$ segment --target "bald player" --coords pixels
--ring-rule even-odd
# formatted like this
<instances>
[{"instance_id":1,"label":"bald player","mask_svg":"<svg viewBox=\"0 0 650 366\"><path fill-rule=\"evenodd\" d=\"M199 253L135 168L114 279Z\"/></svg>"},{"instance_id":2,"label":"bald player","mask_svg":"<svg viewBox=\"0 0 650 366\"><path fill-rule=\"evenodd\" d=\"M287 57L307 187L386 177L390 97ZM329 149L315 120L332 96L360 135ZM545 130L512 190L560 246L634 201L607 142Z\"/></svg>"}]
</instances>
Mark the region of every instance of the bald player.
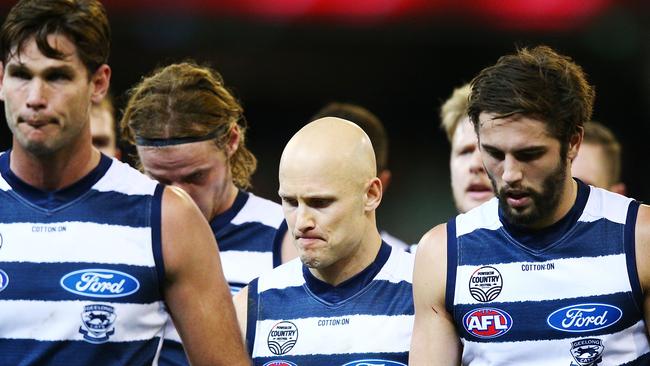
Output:
<instances>
[{"instance_id":1,"label":"bald player","mask_svg":"<svg viewBox=\"0 0 650 366\"><path fill-rule=\"evenodd\" d=\"M354 364L406 365L414 312L411 293L413 254L392 248L382 240L376 226L375 212L382 198L381 180L376 176L375 156L368 136L354 123L334 117L326 117L308 124L292 137L282 154L279 171L280 194L285 217L300 257L258 277L234 297L239 321L255 365L283 364L311 366Z\"/></svg>"},{"instance_id":2,"label":"bald player","mask_svg":"<svg viewBox=\"0 0 650 366\"><path fill-rule=\"evenodd\" d=\"M443 104L440 111L441 127L445 131L451 145L450 162L451 184L454 202L459 213L464 213L494 197L490 181L485 171L481 157L476 134L467 114L468 100L471 89L468 83L454 90L452 94Z\"/></svg>"},{"instance_id":3,"label":"bald player","mask_svg":"<svg viewBox=\"0 0 650 366\"><path fill-rule=\"evenodd\" d=\"M580 179L586 183L597 187L606 189L613 192L625 195L626 191L626 186L621 181L621 148L620 144L613 133L606 126L594 121L592 121L584 125L584 137L577 156L572 162L571 171L573 176Z\"/></svg>"}]
</instances>

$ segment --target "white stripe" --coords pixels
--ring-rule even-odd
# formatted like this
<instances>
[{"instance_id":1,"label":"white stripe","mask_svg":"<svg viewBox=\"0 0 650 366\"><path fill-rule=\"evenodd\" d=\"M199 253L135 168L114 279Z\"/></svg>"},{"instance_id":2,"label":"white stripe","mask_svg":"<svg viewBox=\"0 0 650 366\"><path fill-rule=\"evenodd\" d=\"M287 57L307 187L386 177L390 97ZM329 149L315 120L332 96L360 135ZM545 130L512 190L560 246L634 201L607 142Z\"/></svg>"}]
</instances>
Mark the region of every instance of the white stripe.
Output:
<instances>
[{"instance_id":1,"label":"white stripe","mask_svg":"<svg viewBox=\"0 0 650 366\"><path fill-rule=\"evenodd\" d=\"M151 228L139 228L83 222L61 222L47 224L25 223L0 224L0 231L3 235L2 261L53 263L62 262L84 262L151 266L155 266L151 245ZM63 227L66 231L58 231Z\"/></svg>"},{"instance_id":2,"label":"white stripe","mask_svg":"<svg viewBox=\"0 0 650 366\"><path fill-rule=\"evenodd\" d=\"M382 269L375 278L375 280L383 280L395 283L405 281L412 284L412 278L414 263L414 255L395 248L393 248L390 256Z\"/></svg>"},{"instance_id":3,"label":"white stripe","mask_svg":"<svg viewBox=\"0 0 650 366\"><path fill-rule=\"evenodd\" d=\"M326 354L330 355L356 353L405 352L409 350L414 317L410 315L386 316L352 315L333 318L305 318L292 320L298 330L297 342L288 354L294 356L303 355ZM267 344L269 333L280 320L267 320L257 323L253 357L275 357L276 355L271 352ZM318 325L328 319L349 319L349 325Z\"/></svg>"},{"instance_id":4,"label":"white stripe","mask_svg":"<svg viewBox=\"0 0 650 366\"><path fill-rule=\"evenodd\" d=\"M571 342L586 337L557 340L552 340L488 343L464 341L463 365L471 364L473 366L505 365L556 366L561 365L568 366L575 363L570 352L571 348ZM589 337L602 340L604 347L602 362L598 366L611 366L620 365L634 360L640 355L650 352L644 322L640 321L631 327L618 333Z\"/></svg>"},{"instance_id":5,"label":"white stripe","mask_svg":"<svg viewBox=\"0 0 650 366\"><path fill-rule=\"evenodd\" d=\"M501 273L502 281L502 290L495 301L504 302L533 301L541 301L581 297L585 296L602 295L631 291L627 271L625 254L584 258L559 259L542 262L531 263L521 262L491 265ZM480 267L476 266L458 266L457 279L455 289L455 304L481 304L469 294L469 282L472 274ZM549 270L522 270L529 264L544 266L552 265L555 269ZM567 287L567 278L576 285Z\"/></svg>"},{"instance_id":6,"label":"white stripe","mask_svg":"<svg viewBox=\"0 0 650 366\"><path fill-rule=\"evenodd\" d=\"M590 195L584 210L578 221L591 222L604 218L615 223L624 224L626 221L627 213L629 205L632 199L596 187L590 186Z\"/></svg>"},{"instance_id":7,"label":"white stripe","mask_svg":"<svg viewBox=\"0 0 650 366\"><path fill-rule=\"evenodd\" d=\"M261 222L262 224L278 229L284 218L282 209L280 205L272 201L256 196L249 192L249 198L238 214L232 219L231 223L237 225L249 222Z\"/></svg>"},{"instance_id":8,"label":"white stripe","mask_svg":"<svg viewBox=\"0 0 650 366\"><path fill-rule=\"evenodd\" d=\"M228 250L220 253L223 270L226 280L232 283L242 283L246 284L260 275L265 272L273 269L273 253L269 252L256 252L248 251Z\"/></svg>"},{"instance_id":9,"label":"white stripe","mask_svg":"<svg viewBox=\"0 0 650 366\"><path fill-rule=\"evenodd\" d=\"M464 214L458 215L456 218L456 236L459 237L475 230L481 229L496 230L502 226L498 216L498 199L495 197L488 201Z\"/></svg>"},{"instance_id":10,"label":"white stripe","mask_svg":"<svg viewBox=\"0 0 650 366\"><path fill-rule=\"evenodd\" d=\"M165 327L164 339L174 341L178 343L182 343L182 341L178 332L175 327L171 318L170 316L170 318L166 324Z\"/></svg>"},{"instance_id":11,"label":"white stripe","mask_svg":"<svg viewBox=\"0 0 650 366\"><path fill-rule=\"evenodd\" d=\"M157 182L134 169L127 164L113 158L111 166L106 173L92 188L98 191L105 192L113 191L129 195L150 195L154 192Z\"/></svg>"},{"instance_id":12,"label":"white stripe","mask_svg":"<svg viewBox=\"0 0 650 366\"><path fill-rule=\"evenodd\" d=\"M0 337L7 339L33 339L43 341L83 340L83 335L78 330L83 327L82 316L84 306L98 303L85 301L45 301L23 300L19 301L5 300L0 300ZM148 304L100 303L113 306L116 316L114 325L115 333L109 337L109 342L119 342L151 339L157 336L162 337L163 324L167 321L168 316L161 301Z\"/></svg>"},{"instance_id":13,"label":"white stripe","mask_svg":"<svg viewBox=\"0 0 650 366\"><path fill-rule=\"evenodd\" d=\"M305 282L302 273L302 263L298 257L276 268L264 276L260 276L258 283L258 294L270 289L282 289L290 287L295 287L302 286Z\"/></svg>"}]
</instances>

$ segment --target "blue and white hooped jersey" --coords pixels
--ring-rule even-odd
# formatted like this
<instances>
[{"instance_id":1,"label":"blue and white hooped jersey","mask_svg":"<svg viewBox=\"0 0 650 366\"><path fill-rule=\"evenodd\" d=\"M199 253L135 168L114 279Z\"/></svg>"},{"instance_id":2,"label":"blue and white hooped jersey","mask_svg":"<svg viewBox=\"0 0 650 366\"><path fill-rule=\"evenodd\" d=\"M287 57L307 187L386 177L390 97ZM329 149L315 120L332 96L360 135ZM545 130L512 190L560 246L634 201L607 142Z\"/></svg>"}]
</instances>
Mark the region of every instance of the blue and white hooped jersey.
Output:
<instances>
[{"instance_id":1,"label":"blue and white hooped jersey","mask_svg":"<svg viewBox=\"0 0 650 366\"><path fill-rule=\"evenodd\" d=\"M263 273L271 270L281 263L281 249L282 241L287 230L281 206L274 202L240 190L231 208L215 217L210 223L219 247L221 262L225 277L229 284L233 295L251 281ZM166 328L164 345L161 354L159 364L163 366L178 366L189 365L178 333L170 320Z\"/></svg>"},{"instance_id":2,"label":"blue and white hooped jersey","mask_svg":"<svg viewBox=\"0 0 650 366\"><path fill-rule=\"evenodd\" d=\"M578 198L572 210L576 210L575 219L546 247L534 249L516 240L500 221L496 198L450 221L447 226L448 242L448 263L446 305L453 317L463 345L462 365L528 365L575 366L650 365L650 348L642 310L642 296L635 263L634 230L639 204L634 200L578 182Z\"/></svg>"},{"instance_id":3,"label":"blue and white hooped jersey","mask_svg":"<svg viewBox=\"0 0 650 366\"><path fill-rule=\"evenodd\" d=\"M299 259L295 259L254 280L249 286L246 340L255 365L343 366L362 365L406 365L412 332L414 311L412 295L413 254L388 247L384 242L376 259L377 272L369 272L368 277L351 292L338 297L339 286L325 290L337 300L315 294L318 290L308 270ZM341 284L353 285L361 277L357 276Z\"/></svg>"},{"instance_id":4,"label":"blue and white hooped jersey","mask_svg":"<svg viewBox=\"0 0 650 366\"><path fill-rule=\"evenodd\" d=\"M102 156L98 167L72 186L53 192L43 192L24 183L9 170L10 153L0 154L0 349L2 365L150 365L157 359L165 324L169 317L164 308L160 285L164 276L160 238L162 186L121 162Z\"/></svg>"}]
</instances>

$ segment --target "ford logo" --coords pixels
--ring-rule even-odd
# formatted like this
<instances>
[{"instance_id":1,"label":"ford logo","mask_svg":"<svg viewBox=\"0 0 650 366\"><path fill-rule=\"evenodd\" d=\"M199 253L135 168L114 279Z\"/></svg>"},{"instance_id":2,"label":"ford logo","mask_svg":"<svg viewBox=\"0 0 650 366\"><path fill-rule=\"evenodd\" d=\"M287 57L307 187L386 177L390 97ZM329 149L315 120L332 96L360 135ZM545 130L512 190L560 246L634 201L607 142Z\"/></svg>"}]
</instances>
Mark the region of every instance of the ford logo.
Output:
<instances>
[{"instance_id":1,"label":"ford logo","mask_svg":"<svg viewBox=\"0 0 650 366\"><path fill-rule=\"evenodd\" d=\"M91 297L106 298L124 297L134 293L139 289L139 283L137 279L129 274L117 271L105 269L84 269L69 273L62 277L60 283L65 290L79 295Z\"/></svg>"},{"instance_id":2,"label":"ford logo","mask_svg":"<svg viewBox=\"0 0 650 366\"><path fill-rule=\"evenodd\" d=\"M607 304L591 303L568 306L557 310L550 314L547 319L548 325L555 329L566 332L587 332L602 329L611 326L620 320L622 316L622 311L617 307Z\"/></svg>"},{"instance_id":3,"label":"ford logo","mask_svg":"<svg viewBox=\"0 0 650 366\"><path fill-rule=\"evenodd\" d=\"M368 359L364 360L360 360L347 363L342 366L406 366L405 364L398 362L386 360L376 359Z\"/></svg>"}]
</instances>

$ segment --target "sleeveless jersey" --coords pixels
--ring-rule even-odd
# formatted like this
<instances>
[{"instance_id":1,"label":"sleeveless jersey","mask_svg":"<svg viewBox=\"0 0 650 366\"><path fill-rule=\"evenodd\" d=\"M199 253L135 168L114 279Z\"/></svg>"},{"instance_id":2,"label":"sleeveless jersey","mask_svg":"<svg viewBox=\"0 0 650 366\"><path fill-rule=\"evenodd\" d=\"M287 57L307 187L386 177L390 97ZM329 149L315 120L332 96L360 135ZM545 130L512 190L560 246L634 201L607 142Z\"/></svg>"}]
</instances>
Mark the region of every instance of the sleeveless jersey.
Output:
<instances>
[{"instance_id":1,"label":"sleeveless jersey","mask_svg":"<svg viewBox=\"0 0 650 366\"><path fill-rule=\"evenodd\" d=\"M9 170L10 153L0 154L0 351L3 365L150 365L156 361L168 315L164 308L160 287L164 276L160 237L162 187L125 164L102 155L99 166L72 186L53 192L44 192L27 185Z\"/></svg>"},{"instance_id":2,"label":"sleeveless jersey","mask_svg":"<svg viewBox=\"0 0 650 366\"><path fill-rule=\"evenodd\" d=\"M394 249L383 243L376 261L385 261L379 270L358 290L339 301L331 302L314 294L314 289L306 279L310 271L297 258L260 277L249 284L246 340L255 365L298 365L302 366L381 365L407 365L413 322L412 280L413 254Z\"/></svg>"},{"instance_id":3,"label":"sleeveless jersey","mask_svg":"<svg viewBox=\"0 0 650 366\"><path fill-rule=\"evenodd\" d=\"M598 188L588 186L578 180L578 198L574 207L576 217L547 247L535 249L516 240L501 222L496 198L450 221L447 227L448 240L447 309L453 317L463 345L462 365L527 365L572 366L647 365L650 361L650 350L642 309L642 300L635 259L634 230L639 205L636 201Z\"/></svg>"},{"instance_id":4,"label":"sleeveless jersey","mask_svg":"<svg viewBox=\"0 0 650 366\"><path fill-rule=\"evenodd\" d=\"M257 196L249 192L239 191L237 196L231 208L215 217L210 223L219 247L221 262L225 277L229 284L233 295L251 281L266 271L270 271L281 263L281 244L287 229L281 206L274 202ZM181 343L180 337L173 324L170 320L165 330L165 340L159 362L161 366L187 366L188 362Z\"/></svg>"}]
</instances>

